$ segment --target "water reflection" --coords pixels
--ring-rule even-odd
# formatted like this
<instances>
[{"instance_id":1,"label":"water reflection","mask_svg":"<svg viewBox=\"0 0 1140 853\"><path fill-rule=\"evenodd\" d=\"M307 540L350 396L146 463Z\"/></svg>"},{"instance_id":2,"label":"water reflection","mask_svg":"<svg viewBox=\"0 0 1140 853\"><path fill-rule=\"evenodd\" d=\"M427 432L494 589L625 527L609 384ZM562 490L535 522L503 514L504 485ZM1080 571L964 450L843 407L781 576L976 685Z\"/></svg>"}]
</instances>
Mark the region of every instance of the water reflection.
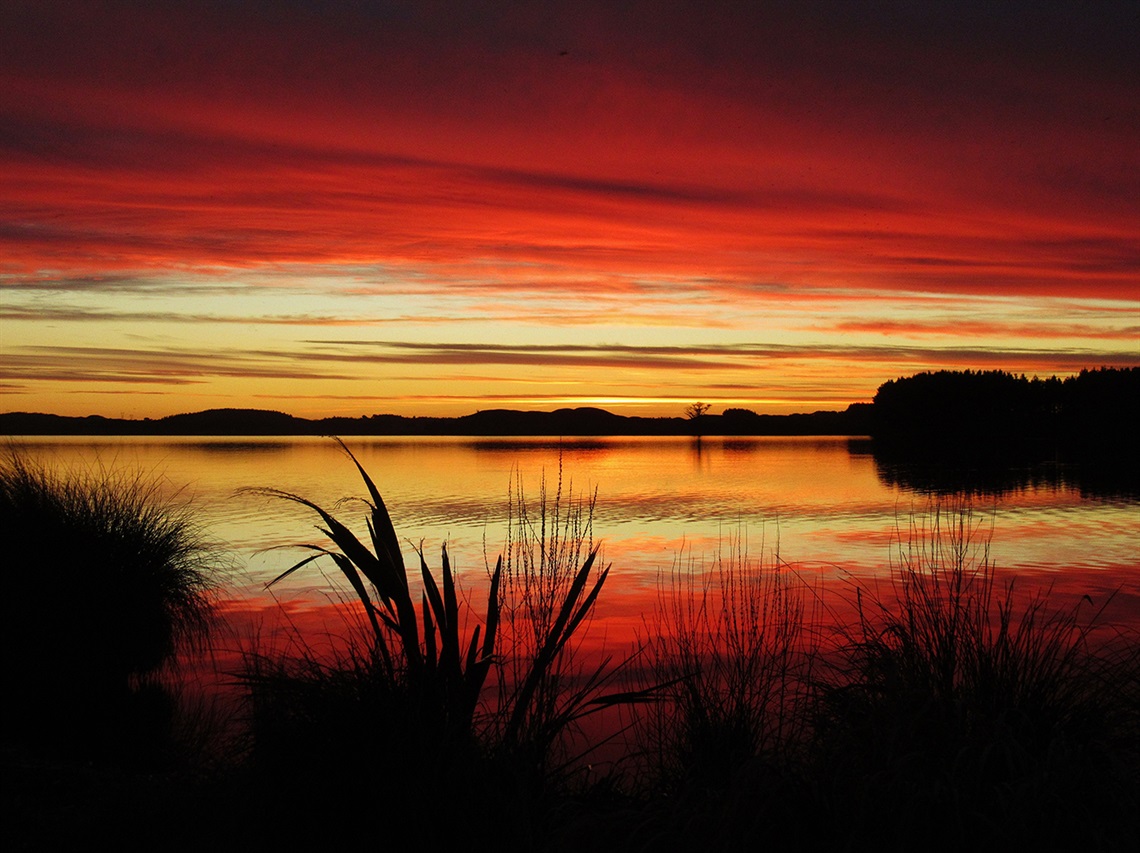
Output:
<instances>
[{"instance_id":1,"label":"water reflection","mask_svg":"<svg viewBox=\"0 0 1140 853\"><path fill-rule=\"evenodd\" d=\"M185 446L202 452L227 454L278 453L289 449L290 445L288 441L274 440L247 440L219 439L219 440L188 441Z\"/></svg>"},{"instance_id":2,"label":"water reflection","mask_svg":"<svg viewBox=\"0 0 1140 853\"><path fill-rule=\"evenodd\" d=\"M553 450L567 452L605 451L619 445L618 441L590 438L574 438L568 439L544 437L534 438L482 438L463 442L464 445L478 452L489 453L510 453L531 452L535 450Z\"/></svg>"},{"instance_id":3,"label":"water reflection","mask_svg":"<svg viewBox=\"0 0 1140 853\"><path fill-rule=\"evenodd\" d=\"M512 482L536 503L544 477L551 493L560 474L567 493L598 496L593 531L615 568L598 616L627 621L649 603L657 574L670 566L683 549L697 562L709 559L728 536L745 535L756 551L773 552L808 575L882 577L889 571L892 543L911 512L923 513L932 497L949 494L968 496L980 518L994 520L993 554L1003 572L1036 577L1074 594L1081 588L1124 590L1120 601L1140 601L1140 537L1135 520L1140 500L1135 491L1062 466L992 472L924 467L874 453L866 441L825 438L673 439L620 437L579 440L351 438L348 443L379 486L405 545L405 560L416 560L413 542L436 554L442 541L473 584L483 579L485 554L493 558L505 540ZM126 467L162 473L171 490L192 501L202 523L245 564L245 576L233 595L273 607L262 586L294 562L298 552L277 547L321 540L309 517L287 502L271 500L242 490L271 487L303 495L331 509L343 498L363 494L356 470L338 447L328 439L42 439L21 441L27 451L56 465ZM292 578L274 590L285 600L325 603L323 579L311 575ZM363 514L343 503L340 512L365 535Z\"/></svg>"},{"instance_id":4,"label":"water reflection","mask_svg":"<svg viewBox=\"0 0 1140 853\"><path fill-rule=\"evenodd\" d=\"M886 487L932 495L1002 496L1021 491L1045 489L1055 491L1075 490L1085 497L1135 500L1140 497L1140 472L1126 460L1117 465L1101 462L1075 462L1060 460L1010 463L990 458L962 458L950 460L891 450L872 445L871 449L877 474Z\"/></svg>"}]
</instances>

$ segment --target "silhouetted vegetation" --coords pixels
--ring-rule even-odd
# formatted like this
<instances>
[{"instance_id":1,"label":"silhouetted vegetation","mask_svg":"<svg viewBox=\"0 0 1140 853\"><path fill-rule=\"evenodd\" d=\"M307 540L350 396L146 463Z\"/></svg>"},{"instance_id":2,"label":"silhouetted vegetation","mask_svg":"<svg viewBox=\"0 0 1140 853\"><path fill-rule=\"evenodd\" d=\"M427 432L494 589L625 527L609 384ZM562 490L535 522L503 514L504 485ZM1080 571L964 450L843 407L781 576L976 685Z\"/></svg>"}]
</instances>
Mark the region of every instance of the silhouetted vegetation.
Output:
<instances>
[{"instance_id":1,"label":"silhouetted vegetation","mask_svg":"<svg viewBox=\"0 0 1140 853\"><path fill-rule=\"evenodd\" d=\"M133 420L98 417L69 417L31 413L0 413L0 433L11 435L103 435L160 436L190 435L215 436L324 436L329 435L364 436L692 436L693 421L685 417L658 417L620 416L592 406L544 412L505 410L485 410L457 418L411 417L383 414L355 418L335 417L311 420L271 411L243 409L220 409L156 419ZM786 415L761 415L746 409L729 409L722 415L702 414L700 418L702 435L866 435L869 404L854 404L844 411Z\"/></svg>"},{"instance_id":2,"label":"silhouetted vegetation","mask_svg":"<svg viewBox=\"0 0 1140 853\"><path fill-rule=\"evenodd\" d=\"M664 583L639 656L644 663L631 691L613 699L638 702L634 775L611 775L586 787L567 786L566 765L547 758L559 732L584 708L608 674L590 669L573 679L558 674L544 648L563 653L602 585L584 582L595 553L560 513L537 521L545 546L511 552L511 565L496 564L485 625L516 638L516 643L466 656L467 666L493 656L501 690L477 719L463 706L461 734L437 723L450 695L442 686L409 702L407 663L397 676L370 651L320 666L311 660L267 674L262 660L250 672L255 712L254 739L278 757L272 775L287 780L304 765L304 778L350 779L352 791L368 790L429 824L425 837L438 842L451 836L429 818L440 806L508 847L557 849L567 839L612 845L642 842L666 849L736 849L761 837L823 847L872 845L889 849L994 849L1028 841L1042 850L1074 845L1115 850L1134 830L1140 748L1140 658L1134 638L1098 647L1090 634L1103 607L1056 609L1045 596L1019 597L1012 584L1000 584L988 554L988 538L965 508L938 508L900 533L891 591L882 596L857 587L854 623L839 620L838 646L824 640L835 615L806 617L804 601L811 595L775 557L766 568L731 546L707 574L678 562ZM451 624L446 570L440 604L425 573L422 625ZM383 776L383 789L369 773L379 756L399 773ZM316 734L309 747L299 748L296 720ZM440 635L425 662L457 643ZM437 794L429 805L406 793L427 788ZM535 519L523 512L518 530L536 529ZM398 611L389 611L388 631L399 631ZM334 540L341 530L321 515ZM573 536L549 536L554 529L574 530Z\"/></svg>"},{"instance_id":3,"label":"silhouetted vegetation","mask_svg":"<svg viewBox=\"0 0 1140 853\"><path fill-rule=\"evenodd\" d=\"M889 591L852 587L854 620L830 611L774 553L767 564L749 559L742 544L729 545L708 570L678 560L659 587L659 603L635 663L578 665L573 653L605 582L591 528L592 506L556 490L532 507L514 491L507 546L474 605L464 594L444 548L436 574L421 554L418 583L406 572L392 521L373 481L350 453L369 495L363 504L367 537L359 537L335 515L299 495L267 491L312 511L325 538L291 572L320 557L335 564L355 594L353 630L338 654L317 654L302 635L291 653L252 648L240 677L248 689L246 749L209 776L167 777L165 789L120 777L114 790L131 799L115 813L126 826L136 802L183 821L177 798L200 819L186 821L186 846L219 848L337 846L355 840L371 816L413 829L418 844L462 843L508 850L601 848L737 850L767 842L819 849L1130 849L1140 828L1140 647L1134 634L1095 634L1105 601L1064 608L1001 579L988 554L989 531L979 528L967 505L937 505L897 533ZM28 702L20 711L42 738L62 734L60 749L84 756L92 742L117 747L100 728L131 717L120 701L166 662L178 640L207 623L206 552L193 528L132 479L58 478L15 458L0 480L4 528L28 533L12 565L18 593L6 606L6 670ZM630 773L599 773L558 746L584 714L616 703L633 715ZM175 566L175 581L151 595L134 574L143 566ZM34 811L60 808L38 790L17 792ZM47 839L75 844L83 834L48 827ZM101 794L89 794L81 813L103 813Z\"/></svg>"},{"instance_id":4,"label":"silhouetted vegetation","mask_svg":"<svg viewBox=\"0 0 1140 853\"><path fill-rule=\"evenodd\" d=\"M703 402L696 402L686 407L685 412L685 416L690 424L692 434L699 439L703 436L708 420L711 408L711 405Z\"/></svg>"},{"instance_id":5,"label":"silhouetted vegetation","mask_svg":"<svg viewBox=\"0 0 1140 853\"><path fill-rule=\"evenodd\" d=\"M420 551L419 606L400 551L399 541L379 491L363 467L342 443L366 486L367 543L329 512L303 497L269 489L262 493L300 504L317 514L329 543L307 546L313 553L283 573L273 583L322 557L330 558L350 584L362 609L362 629L338 659L323 662L303 648L295 657L251 652L242 677L251 693L250 746L256 771L271 783L293 784L298 772L319 790L335 790L338 804L381 802L426 822L420 838L439 841L452 837L454 825L431 827L439 801L423 799L426 789L449 803L448 816L527 848L535 843L534 805L557 779L555 752L561 734L594 701L612 701L600 695L609 676L600 668L580 679L572 667L572 640L590 614L609 572L596 569L598 549L586 547L588 525L581 506L563 506L561 484L548 507L545 488L536 518L519 492L512 505L517 515L505 562L501 556L490 574L485 613L466 635L472 607L460 590L444 546L438 580Z\"/></svg>"},{"instance_id":6,"label":"silhouetted vegetation","mask_svg":"<svg viewBox=\"0 0 1140 853\"><path fill-rule=\"evenodd\" d=\"M1106 454L1136 456L1136 443L1130 440L1140 416L1140 368L1101 368L1062 379L1027 379L999 371L922 373L882 384L873 401L871 433L877 442L942 455L968 453L1027 459L1064 457L1074 459L1096 458Z\"/></svg>"},{"instance_id":7,"label":"silhouetted vegetation","mask_svg":"<svg viewBox=\"0 0 1140 853\"><path fill-rule=\"evenodd\" d=\"M73 471L58 474L10 450L0 470L0 524L6 539L3 608L3 666L8 714L4 740L37 751L79 752L93 758L157 760L169 736L173 705L160 677L176 660L176 652L187 643L203 643L211 623L212 592L219 582L220 559L193 521L190 510L164 499L157 483L139 474Z\"/></svg>"},{"instance_id":8,"label":"silhouetted vegetation","mask_svg":"<svg viewBox=\"0 0 1140 853\"><path fill-rule=\"evenodd\" d=\"M924 456L984 463L1054 460L1087 462L1123 456L1135 469L1140 450L1130 437L1140 417L1140 367L1087 369L1067 378L1030 379L1000 371L948 371L926 372L885 382L878 389L872 403L853 403L843 410L781 415L762 414L733 406L714 416L705 402L688 407L684 417L621 416L595 407L564 408L549 412L491 409L456 418L418 417L378 414L357 418L303 419L280 412L250 409L220 409L139 420L13 412L0 413L0 432L10 435L270 435L623 436L688 436L698 427L703 436L831 435L874 436L876 452L890 458Z\"/></svg>"},{"instance_id":9,"label":"silhouetted vegetation","mask_svg":"<svg viewBox=\"0 0 1140 853\"><path fill-rule=\"evenodd\" d=\"M931 494L998 494L1039 485L1071 485L1086 495L1105 497L1140 495L1140 445L1132 436L1140 417L1140 368L1104 368L1065 378L1029 379L998 371L924 373L882 384L870 411L871 447L880 479L889 484Z\"/></svg>"},{"instance_id":10,"label":"silhouetted vegetation","mask_svg":"<svg viewBox=\"0 0 1140 853\"><path fill-rule=\"evenodd\" d=\"M849 844L856 848L911 849L918 842L943 849L1033 849L1114 848L1134 826L1135 771L1140 757L1137 648L1134 642L1116 647L1095 647L1089 634L1106 602L1057 609L1040 593L1018 598L1012 581L1000 584L989 556L989 540L965 507L943 513L937 507L900 537L891 594L878 599L860 593L859 624L847 630L847 643L819 695L812 769ZM937 840L926 834L939 826Z\"/></svg>"},{"instance_id":11,"label":"silhouetted vegetation","mask_svg":"<svg viewBox=\"0 0 1140 853\"><path fill-rule=\"evenodd\" d=\"M717 815L716 823L743 819L771 825L786 820L791 801L804 796L797 773L809 735L808 716L818 638L811 636L804 606L805 591L773 552L767 565L750 557L741 538L716 555L711 569L684 562L681 554L659 586L657 612L646 617L646 685L657 698L644 709L636 730L653 796L669 798L673 808L689 814ZM693 838L692 843L708 844L717 834L710 826L705 840Z\"/></svg>"}]
</instances>

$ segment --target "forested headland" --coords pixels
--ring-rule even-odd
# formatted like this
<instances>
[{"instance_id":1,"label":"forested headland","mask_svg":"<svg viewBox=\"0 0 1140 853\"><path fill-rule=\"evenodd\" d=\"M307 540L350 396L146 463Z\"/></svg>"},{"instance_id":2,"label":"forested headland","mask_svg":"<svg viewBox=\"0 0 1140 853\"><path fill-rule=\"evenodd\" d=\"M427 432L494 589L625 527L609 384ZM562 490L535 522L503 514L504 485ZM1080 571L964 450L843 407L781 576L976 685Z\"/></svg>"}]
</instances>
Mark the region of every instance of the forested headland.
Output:
<instances>
[{"instance_id":1,"label":"forested headland","mask_svg":"<svg viewBox=\"0 0 1140 853\"><path fill-rule=\"evenodd\" d=\"M872 402L869 432L878 443L945 452L966 449L972 452L989 448L1000 452L1047 448L1079 456L1133 451L1135 431L1140 420L1140 368L1101 368L1065 378L1031 379L999 371L927 372L881 384Z\"/></svg>"}]
</instances>

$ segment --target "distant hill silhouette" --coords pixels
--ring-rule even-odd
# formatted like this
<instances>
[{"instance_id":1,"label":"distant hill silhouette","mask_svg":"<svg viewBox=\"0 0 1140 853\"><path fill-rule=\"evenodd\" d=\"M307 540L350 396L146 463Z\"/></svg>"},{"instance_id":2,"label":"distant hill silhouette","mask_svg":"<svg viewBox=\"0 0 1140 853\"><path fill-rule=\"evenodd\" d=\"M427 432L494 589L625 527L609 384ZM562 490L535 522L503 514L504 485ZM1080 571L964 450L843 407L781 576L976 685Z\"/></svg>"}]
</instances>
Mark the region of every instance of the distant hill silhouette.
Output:
<instances>
[{"instance_id":1,"label":"distant hill silhouette","mask_svg":"<svg viewBox=\"0 0 1140 853\"><path fill-rule=\"evenodd\" d=\"M721 414L703 414L696 418L623 416L595 407L562 408L551 412L490 409L455 418L409 417L390 414L307 419L272 410L229 408L140 420L14 412L0 414L0 433L10 435L186 435L217 436L370 435L523 436L700 436L830 435L871 436L875 459L890 469L896 461L931 460L953 466L963 459L982 465L1048 460L1124 460L1126 468L1136 462L1139 443L1132 438L1140 419L1140 368L1101 368L1064 379L1029 379L998 371L928 372L883 383L871 403L854 403L844 410L770 416L741 408L728 408Z\"/></svg>"},{"instance_id":2,"label":"distant hill silhouette","mask_svg":"<svg viewBox=\"0 0 1140 853\"><path fill-rule=\"evenodd\" d=\"M236 430L266 435L287 434L302 427L307 422L287 414L275 411L252 409L213 409L197 413L176 415L161 419L162 428L171 430L175 433L198 434L205 432L227 434Z\"/></svg>"},{"instance_id":3,"label":"distant hill silhouette","mask_svg":"<svg viewBox=\"0 0 1140 853\"><path fill-rule=\"evenodd\" d=\"M105 418L99 416L71 417L34 413L0 413L0 433L8 435L272 436L303 435L582 436L631 435L663 436L704 435L866 435L868 404L855 404L842 413L829 411L794 415L760 415L749 410L731 409L720 415L704 415L696 422L686 418L621 416L595 407L563 408L550 412L491 409L456 418L412 417L384 414L353 418L338 417L309 420L269 410L226 408L141 420Z\"/></svg>"}]
</instances>

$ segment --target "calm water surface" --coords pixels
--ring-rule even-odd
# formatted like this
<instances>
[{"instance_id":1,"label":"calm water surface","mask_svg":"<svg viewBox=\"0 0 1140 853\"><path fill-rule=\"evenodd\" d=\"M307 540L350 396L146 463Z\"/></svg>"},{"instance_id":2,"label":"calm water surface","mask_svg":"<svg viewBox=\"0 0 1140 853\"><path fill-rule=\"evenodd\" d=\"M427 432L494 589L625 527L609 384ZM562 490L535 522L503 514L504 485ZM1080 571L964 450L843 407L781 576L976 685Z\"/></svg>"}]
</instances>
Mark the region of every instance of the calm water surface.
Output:
<instances>
[{"instance_id":1,"label":"calm water surface","mask_svg":"<svg viewBox=\"0 0 1140 853\"><path fill-rule=\"evenodd\" d=\"M444 540L465 582L473 588L485 580L485 556L492 562L505 543L511 483L520 483L533 509L543 480L553 494L561 471L564 496L597 495L592 531L613 567L597 622L618 637L641 626L641 613L653 606L659 577L676 563L707 568L718 550L742 541L750 559L771 565L778 558L817 588L843 595L853 578L886 581L899 536L912 517L928 518L930 497L880 478L872 457L844 438L705 439L699 446L690 439L622 438L565 441L539 439L365 438L348 442L383 494L410 563L421 540L433 567ZM353 465L331 440L302 438L106 438L28 438L16 442L51 466L141 470L160 479L173 496L192 503L205 530L231 554L237 567L226 591L232 608L301 611L323 607L329 600L329 584L318 569L306 568L267 593L263 585L302 556L290 544L322 541L304 508L246 491L267 486L302 495L326 507L365 492ZM1108 618L1140 626L1140 503L1134 498L1096 498L1057 484L1028 486L997 496L973 497L969 507L999 571L1025 585L1052 585L1055 594L1078 597L1088 592L1098 602L1116 590ZM341 506L339 515L363 533L363 511L352 503Z\"/></svg>"}]
</instances>

